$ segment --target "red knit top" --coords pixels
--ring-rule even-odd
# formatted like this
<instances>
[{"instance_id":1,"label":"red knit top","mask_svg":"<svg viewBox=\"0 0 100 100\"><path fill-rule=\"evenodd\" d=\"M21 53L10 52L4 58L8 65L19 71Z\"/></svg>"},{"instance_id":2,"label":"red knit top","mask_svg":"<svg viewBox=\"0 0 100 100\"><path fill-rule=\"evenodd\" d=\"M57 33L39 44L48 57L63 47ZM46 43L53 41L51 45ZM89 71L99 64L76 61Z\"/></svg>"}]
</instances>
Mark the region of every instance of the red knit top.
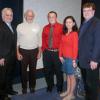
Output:
<instances>
[{"instance_id":1,"label":"red knit top","mask_svg":"<svg viewBox=\"0 0 100 100\"><path fill-rule=\"evenodd\" d=\"M74 60L78 59L77 58L78 52L78 33L76 32L71 32L71 33L64 35L62 35L62 39L60 44L59 53L59 57L72 58Z\"/></svg>"}]
</instances>

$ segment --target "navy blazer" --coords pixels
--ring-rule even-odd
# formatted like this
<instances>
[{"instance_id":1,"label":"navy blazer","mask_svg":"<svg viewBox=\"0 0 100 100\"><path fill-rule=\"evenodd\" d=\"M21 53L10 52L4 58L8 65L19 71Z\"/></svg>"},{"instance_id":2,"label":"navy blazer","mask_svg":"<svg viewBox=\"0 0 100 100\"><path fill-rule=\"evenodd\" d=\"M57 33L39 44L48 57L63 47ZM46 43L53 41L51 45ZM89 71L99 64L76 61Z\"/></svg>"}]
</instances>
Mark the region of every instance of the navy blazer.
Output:
<instances>
[{"instance_id":1,"label":"navy blazer","mask_svg":"<svg viewBox=\"0 0 100 100\"><path fill-rule=\"evenodd\" d=\"M16 55L16 49L17 37L17 33L15 28L14 27L13 25L12 27L14 32L11 31L5 22L0 22L0 59L3 58L5 58L7 60L10 58L14 59L11 57L15 57Z\"/></svg>"},{"instance_id":2,"label":"navy blazer","mask_svg":"<svg viewBox=\"0 0 100 100\"><path fill-rule=\"evenodd\" d=\"M79 56L79 61L80 67L85 68L90 68L90 61L94 61L99 63L100 61L100 20L95 17L94 17L90 19L86 27L82 30L82 28L80 28L79 37L79 54L78 58Z\"/></svg>"}]
</instances>

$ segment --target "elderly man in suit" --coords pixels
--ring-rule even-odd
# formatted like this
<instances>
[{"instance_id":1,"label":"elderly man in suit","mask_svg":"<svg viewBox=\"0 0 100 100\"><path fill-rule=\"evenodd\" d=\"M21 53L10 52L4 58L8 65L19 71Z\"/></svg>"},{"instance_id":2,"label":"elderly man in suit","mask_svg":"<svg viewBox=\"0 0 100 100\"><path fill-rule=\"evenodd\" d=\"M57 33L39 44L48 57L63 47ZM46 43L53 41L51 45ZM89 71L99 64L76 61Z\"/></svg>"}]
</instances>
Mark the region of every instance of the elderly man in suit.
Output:
<instances>
[{"instance_id":1,"label":"elderly man in suit","mask_svg":"<svg viewBox=\"0 0 100 100\"><path fill-rule=\"evenodd\" d=\"M16 52L16 38L17 36L16 31L12 24L11 23L13 19L13 12L11 8L4 8L2 11L2 21L0 23L0 100L8 100L10 99L6 96L9 94L14 95L12 94L16 94L15 90L14 92L12 86L12 82L13 74L15 66Z\"/></svg>"},{"instance_id":2,"label":"elderly man in suit","mask_svg":"<svg viewBox=\"0 0 100 100\"><path fill-rule=\"evenodd\" d=\"M100 100L98 99L98 95L99 79L99 69L98 65L100 61L100 45L99 47L100 41L100 20L95 17L94 18L95 10L95 4L93 3L87 3L83 5L83 16L85 20L82 25L80 29L79 36L79 62L82 72L86 94L85 100Z\"/></svg>"}]
</instances>

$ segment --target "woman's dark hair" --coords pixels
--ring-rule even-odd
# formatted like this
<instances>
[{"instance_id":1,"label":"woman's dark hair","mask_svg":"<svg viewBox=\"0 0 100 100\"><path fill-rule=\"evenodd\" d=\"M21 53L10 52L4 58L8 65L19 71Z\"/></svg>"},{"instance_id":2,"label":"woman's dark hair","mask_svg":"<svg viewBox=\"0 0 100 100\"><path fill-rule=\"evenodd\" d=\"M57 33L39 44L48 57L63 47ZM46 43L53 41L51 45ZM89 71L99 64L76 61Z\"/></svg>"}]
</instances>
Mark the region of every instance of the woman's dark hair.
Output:
<instances>
[{"instance_id":1,"label":"woman's dark hair","mask_svg":"<svg viewBox=\"0 0 100 100\"><path fill-rule=\"evenodd\" d=\"M66 21L67 19L71 19L75 24L72 28L72 31L74 31L78 32L78 28L75 20L73 16L69 16L65 17L65 18L63 22L63 34L69 33L68 32L68 28L66 26Z\"/></svg>"}]
</instances>

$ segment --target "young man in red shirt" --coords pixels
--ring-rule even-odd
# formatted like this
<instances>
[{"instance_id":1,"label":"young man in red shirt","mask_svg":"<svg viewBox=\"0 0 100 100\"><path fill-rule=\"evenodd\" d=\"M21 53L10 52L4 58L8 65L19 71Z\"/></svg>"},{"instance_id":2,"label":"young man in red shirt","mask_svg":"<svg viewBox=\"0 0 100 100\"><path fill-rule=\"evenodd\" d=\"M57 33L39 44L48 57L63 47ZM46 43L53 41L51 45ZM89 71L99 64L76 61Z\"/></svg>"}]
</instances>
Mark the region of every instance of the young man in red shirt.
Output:
<instances>
[{"instance_id":1,"label":"young man in red shirt","mask_svg":"<svg viewBox=\"0 0 100 100\"><path fill-rule=\"evenodd\" d=\"M52 89L54 85L54 73L56 74L57 82L57 92L61 92L62 91L63 83L63 76L61 68L62 65L59 58L59 47L62 34L62 26L61 24L57 22L57 13L53 11L52 11L48 13L48 22L50 23L43 28L42 37L42 44L43 58L43 62L45 70L45 77L47 84L47 92L52 92Z\"/></svg>"}]
</instances>

